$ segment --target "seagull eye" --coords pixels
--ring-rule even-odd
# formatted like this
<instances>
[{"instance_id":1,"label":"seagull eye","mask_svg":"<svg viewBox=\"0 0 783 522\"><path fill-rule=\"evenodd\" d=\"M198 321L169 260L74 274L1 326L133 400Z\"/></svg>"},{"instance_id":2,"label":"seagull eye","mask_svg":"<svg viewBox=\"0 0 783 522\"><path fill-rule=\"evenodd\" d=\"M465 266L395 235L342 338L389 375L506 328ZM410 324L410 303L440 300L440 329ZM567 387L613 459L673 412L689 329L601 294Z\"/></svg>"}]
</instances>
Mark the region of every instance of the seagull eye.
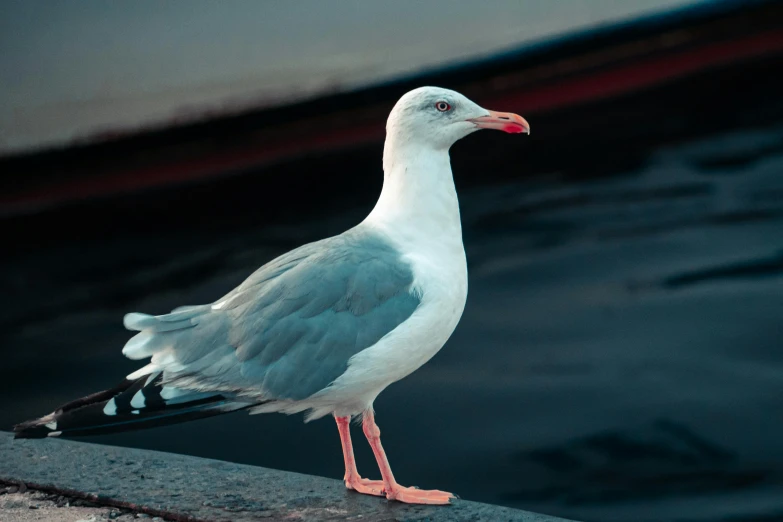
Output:
<instances>
[{"instance_id":1,"label":"seagull eye","mask_svg":"<svg viewBox=\"0 0 783 522\"><path fill-rule=\"evenodd\" d=\"M446 112L452 109L451 105L444 101L438 101L435 105L436 109L441 112Z\"/></svg>"}]
</instances>

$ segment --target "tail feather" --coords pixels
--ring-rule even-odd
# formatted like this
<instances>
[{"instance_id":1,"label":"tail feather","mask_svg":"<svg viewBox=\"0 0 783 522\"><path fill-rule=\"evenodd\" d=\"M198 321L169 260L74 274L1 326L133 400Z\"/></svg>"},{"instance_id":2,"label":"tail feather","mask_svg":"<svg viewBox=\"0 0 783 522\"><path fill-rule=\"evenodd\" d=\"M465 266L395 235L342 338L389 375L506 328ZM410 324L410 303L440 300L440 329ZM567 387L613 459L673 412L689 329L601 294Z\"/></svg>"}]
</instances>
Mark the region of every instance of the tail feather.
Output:
<instances>
[{"instance_id":1,"label":"tail feather","mask_svg":"<svg viewBox=\"0 0 783 522\"><path fill-rule=\"evenodd\" d=\"M217 415L256 406L258 402L248 402L212 392L196 392L177 388L161 383L161 374L157 373L130 380L127 379L114 388L90 395L65 404L52 413L41 418L24 422L14 427L15 438L38 438L64 436L85 436L148 428L178 423Z\"/></svg>"}]
</instances>

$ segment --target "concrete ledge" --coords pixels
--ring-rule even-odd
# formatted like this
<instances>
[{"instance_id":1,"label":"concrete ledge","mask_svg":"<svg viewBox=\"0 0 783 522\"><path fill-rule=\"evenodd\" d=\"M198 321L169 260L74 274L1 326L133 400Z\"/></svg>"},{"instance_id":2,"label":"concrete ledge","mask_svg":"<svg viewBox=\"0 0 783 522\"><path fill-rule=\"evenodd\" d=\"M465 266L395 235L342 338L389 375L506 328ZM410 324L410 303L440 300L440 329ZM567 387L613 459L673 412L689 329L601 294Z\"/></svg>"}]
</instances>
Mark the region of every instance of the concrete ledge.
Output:
<instances>
[{"instance_id":1,"label":"concrete ledge","mask_svg":"<svg viewBox=\"0 0 783 522\"><path fill-rule=\"evenodd\" d=\"M562 519L501 507L460 500L449 506L409 506L347 491L342 481L214 460L145 450L131 449L52 439L33 440L29 439L13 440L12 434L0 432L0 480L20 482L34 489L59 493L109 506L115 506L179 521L223 521L292 520L310 521L359 519L370 522L397 520L414 521L484 521L556 522Z\"/></svg>"}]
</instances>

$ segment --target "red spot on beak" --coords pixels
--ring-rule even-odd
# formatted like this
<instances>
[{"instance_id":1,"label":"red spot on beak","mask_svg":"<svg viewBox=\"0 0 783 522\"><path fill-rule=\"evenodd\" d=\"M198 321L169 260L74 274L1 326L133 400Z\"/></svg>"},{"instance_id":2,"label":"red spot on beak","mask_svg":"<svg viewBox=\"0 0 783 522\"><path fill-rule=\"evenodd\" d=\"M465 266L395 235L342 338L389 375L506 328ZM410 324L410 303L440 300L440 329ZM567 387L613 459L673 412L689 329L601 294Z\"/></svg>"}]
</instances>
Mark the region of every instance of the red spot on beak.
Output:
<instances>
[{"instance_id":1,"label":"red spot on beak","mask_svg":"<svg viewBox=\"0 0 783 522\"><path fill-rule=\"evenodd\" d=\"M489 111L489 115L482 117L466 120L473 123L479 128L488 129L501 130L508 133L523 133L530 134L530 125L526 120L517 114L492 111Z\"/></svg>"}]
</instances>

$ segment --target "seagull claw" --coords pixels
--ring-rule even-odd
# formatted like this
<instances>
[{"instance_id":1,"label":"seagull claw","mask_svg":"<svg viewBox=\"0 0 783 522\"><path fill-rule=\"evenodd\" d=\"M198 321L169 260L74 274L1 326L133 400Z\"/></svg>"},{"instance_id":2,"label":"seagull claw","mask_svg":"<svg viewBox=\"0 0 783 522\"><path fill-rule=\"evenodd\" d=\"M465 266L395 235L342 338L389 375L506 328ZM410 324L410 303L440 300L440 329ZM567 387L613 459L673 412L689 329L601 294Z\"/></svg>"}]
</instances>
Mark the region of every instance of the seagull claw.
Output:
<instances>
[{"instance_id":1,"label":"seagull claw","mask_svg":"<svg viewBox=\"0 0 783 522\"><path fill-rule=\"evenodd\" d=\"M456 498L452 493L436 490L422 490L417 488L397 486L393 491L386 494L387 499L405 503L414 504L444 505L451 504L451 501Z\"/></svg>"},{"instance_id":2,"label":"seagull claw","mask_svg":"<svg viewBox=\"0 0 783 522\"><path fill-rule=\"evenodd\" d=\"M376 496L386 496L386 494L383 481L379 480L372 480L359 477L355 478L343 480L347 489L356 491L358 493Z\"/></svg>"}]
</instances>

